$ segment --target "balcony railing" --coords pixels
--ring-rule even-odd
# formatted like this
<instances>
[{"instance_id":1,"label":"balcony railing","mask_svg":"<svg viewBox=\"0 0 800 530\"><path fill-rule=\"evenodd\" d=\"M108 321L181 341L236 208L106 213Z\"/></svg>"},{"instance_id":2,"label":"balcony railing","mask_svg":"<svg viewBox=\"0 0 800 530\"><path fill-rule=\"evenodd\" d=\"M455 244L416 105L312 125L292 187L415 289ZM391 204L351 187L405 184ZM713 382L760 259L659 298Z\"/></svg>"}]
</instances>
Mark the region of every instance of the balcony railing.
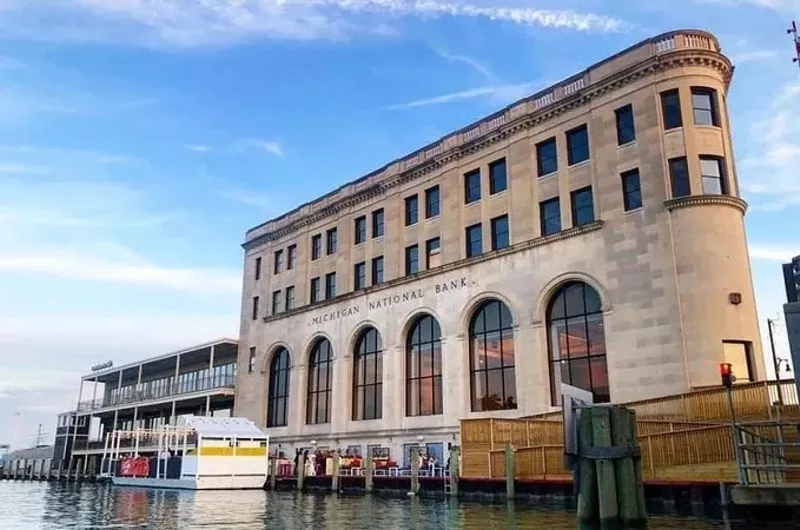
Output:
<instances>
[{"instance_id":1,"label":"balcony railing","mask_svg":"<svg viewBox=\"0 0 800 530\"><path fill-rule=\"evenodd\" d=\"M162 385L151 388L141 388L127 391L120 395L110 396L102 400L86 401L78 403L78 411L90 411L108 407L179 396L192 393L221 388L235 388L235 376L231 374L219 375L187 381L180 381L171 385Z\"/></svg>"}]
</instances>

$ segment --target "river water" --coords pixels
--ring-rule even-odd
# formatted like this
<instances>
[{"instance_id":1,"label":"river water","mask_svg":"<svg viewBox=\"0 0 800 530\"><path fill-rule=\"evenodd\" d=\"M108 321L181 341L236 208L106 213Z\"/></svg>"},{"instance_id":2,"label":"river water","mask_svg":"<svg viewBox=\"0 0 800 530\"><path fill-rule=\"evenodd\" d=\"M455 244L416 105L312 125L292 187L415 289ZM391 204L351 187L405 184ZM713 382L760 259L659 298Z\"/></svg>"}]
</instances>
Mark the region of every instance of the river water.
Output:
<instances>
[{"instance_id":1,"label":"river water","mask_svg":"<svg viewBox=\"0 0 800 530\"><path fill-rule=\"evenodd\" d=\"M0 530L94 529L149 528L160 530L185 529L355 530L366 529L449 529L480 530L509 529L576 530L574 514L560 509L550 509L519 503L485 504L451 500L430 500L418 498L388 498L372 496L301 495L293 492L239 491L173 491L115 487L107 484L72 484L0 481ZM650 530L706 530L726 528L721 522L657 517L649 521Z\"/></svg>"}]
</instances>

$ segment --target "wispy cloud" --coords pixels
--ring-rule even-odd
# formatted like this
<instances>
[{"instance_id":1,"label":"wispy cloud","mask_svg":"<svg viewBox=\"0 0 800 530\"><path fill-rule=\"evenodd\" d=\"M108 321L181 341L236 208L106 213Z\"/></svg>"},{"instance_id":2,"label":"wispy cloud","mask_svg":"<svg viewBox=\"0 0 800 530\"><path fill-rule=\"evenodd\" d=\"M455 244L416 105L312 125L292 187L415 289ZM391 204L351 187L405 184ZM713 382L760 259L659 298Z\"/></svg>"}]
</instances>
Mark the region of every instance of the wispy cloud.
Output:
<instances>
[{"instance_id":1,"label":"wispy cloud","mask_svg":"<svg viewBox=\"0 0 800 530\"><path fill-rule=\"evenodd\" d=\"M800 160L800 83L794 82L786 85L774 99L765 114L769 117L752 125L749 134L750 139L748 155L743 159L740 168L742 187L755 211L779 211L791 206L800 206L800 180L798 176L798 160Z\"/></svg>"},{"instance_id":2,"label":"wispy cloud","mask_svg":"<svg viewBox=\"0 0 800 530\"><path fill-rule=\"evenodd\" d=\"M204 145L192 144L185 144L184 148L194 152L203 153L212 151L212 149L208 146Z\"/></svg>"},{"instance_id":3,"label":"wispy cloud","mask_svg":"<svg viewBox=\"0 0 800 530\"><path fill-rule=\"evenodd\" d=\"M267 153L274 156L282 157L284 154L280 143L274 140L267 140L255 138L242 138L244 139L239 139L234 142L234 149L238 151L254 151Z\"/></svg>"},{"instance_id":4,"label":"wispy cloud","mask_svg":"<svg viewBox=\"0 0 800 530\"><path fill-rule=\"evenodd\" d=\"M800 242L796 245L786 244L769 244L751 243L749 246L749 252L751 259L755 259L780 262L785 263L789 262L792 258L800 253Z\"/></svg>"},{"instance_id":5,"label":"wispy cloud","mask_svg":"<svg viewBox=\"0 0 800 530\"><path fill-rule=\"evenodd\" d=\"M6 7L3 26L4 33L12 38L44 39L66 41L110 41L141 45L167 45L187 47L224 44L262 38L279 39L335 39L357 34L376 33L376 28L383 28L378 34L386 35L385 17L439 18L444 17L475 18L505 22L510 24L605 32L621 30L626 25L615 17L590 12L522 7L513 4L496 6L477 5L462 1L422 0L217 0L213 2L205 0L78 0L55 7L52 3L33 0L28 2L15 2ZM53 16L58 10L70 16ZM69 20L68 24L54 21Z\"/></svg>"},{"instance_id":6,"label":"wispy cloud","mask_svg":"<svg viewBox=\"0 0 800 530\"><path fill-rule=\"evenodd\" d=\"M152 287L205 294L223 293L234 294L239 292L241 287L241 274L234 271L160 266L143 260L112 260L105 257L77 252L71 249L55 248L47 250L29 252L0 249L0 270L8 273L49 275L62 278L92 282L126 284L148 285Z\"/></svg>"},{"instance_id":7,"label":"wispy cloud","mask_svg":"<svg viewBox=\"0 0 800 530\"><path fill-rule=\"evenodd\" d=\"M461 63L466 65L482 76L490 83L497 83L498 79L491 71L489 68L480 61L472 57L464 55L452 54L444 50L438 48L434 48L435 53L443 59L452 63Z\"/></svg>"},{"instance_id":8,"label":"wispy cloud","mask_svg":"<svg viewBox=\"0 0 800 530\"><path fill-rule=\"evenodd\" d=\"M520 84L512 84L480 87L411 101L388 106L387 109L393 110L397 110L422 107L434 105L461 102L468 100L483 98L489 98L499 104L506 104L530 94L535 91L540 84L536 83L524 83Z\"/></svg>"},{"instance_id":9,"label":"wispy cloud","mask_svg":"<svg viewBox=\"0 0 800 530\"><path fill-rule=\"evenodd\" d=\"M776 50L744 50L744 51L729 53L729 57L733 63L739 65L750 62L762 62L776 59L779 55Z\"/></svg>"}]
</instances>

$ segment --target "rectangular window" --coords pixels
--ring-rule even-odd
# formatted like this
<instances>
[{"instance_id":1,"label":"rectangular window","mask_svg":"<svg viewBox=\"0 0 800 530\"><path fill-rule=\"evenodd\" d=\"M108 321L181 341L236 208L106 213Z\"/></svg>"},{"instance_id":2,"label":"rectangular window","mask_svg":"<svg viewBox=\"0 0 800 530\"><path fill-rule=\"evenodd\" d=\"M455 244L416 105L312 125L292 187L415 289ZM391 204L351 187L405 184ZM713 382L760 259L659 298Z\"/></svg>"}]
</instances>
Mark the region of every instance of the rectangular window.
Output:
<instances>
[{"instance_id":1,"label":"rectangular window","mask_svg":"<svg viewBox=\"0 0 800 530\"><path fill-rule=\"evenodd\" d=\"M325 275L325 296L326 300L332 298L336 296L336 273L332 272Z\"/></svg>"},{"instance_id":2,"label":"rectangular window","mask_svg":"<svg viewBox=\"0 0 800 530\"><path fill-rule=\"evenodd\" d=\"M366 216L361 216L355 219L355 232L354 236L355 244L357 245L365 242L367 238L367 225Z\"/></svg>"},{"instance_id":3,"label":"rectangular window","mask_svg":"<svg viewBox=\"0 0 800 530\"><path fill-rule=\"evenodd\" d=\"M437 267L441 265L440 237L436 237L426 241L426 269L429 269Z\"/></svg>"},{"instance_id":4,"label":"rectangular window","mask_svg":"<svg viewBox=\"0 0 800 530\"><path fill-rule=\"evenodd\" d=\"M416 274L419 270L419 266L418 245L413 245L405 248L405 272L406 276Z\"/></svg>"},{"instance_id":5,"label":"rectangular window","mask_svg":"<svg viewBox=\"0 0 800 530\"><path fill-rule=\"evenodd\" d=\"M561 231L561 215L559 197L554 198L540 203L540 211L541 235L544 236L555 234Z\"/></svg>"},{"instance_id":6,"label":"rectangular window","mask_svg":"<svg viewBox=\"0 0 800 530\"><path fill-rule=\"evenodd\" d=\"M591 223L595 221L593 202L592 188L589 187L571 192L572 226L582 226Z\"/></svg>"},{"instance_id":7,"label":"rectangular window","mask_svg":"<svg viewBox=\"0 0 800 530\"><path fill-rule=\"evenodd\" d=\"M482 225L480 223L470 226L465 229L466 241L466 257L469 258L482 254Z\"/></svg>"},{"instance_id":8,"label":"rectangular window","mask_svg":"<svg viewBox=\"0 0 800 530\"><path fill-rule=\"evenodd\" d=\"M464 181L465 204L469 204L480 200L481 196L480 169L477 169L464 174Z\"/></svg>"},{"instance_id":9,"label":"rectangular window","mask_svg":"<svg viewBox=\"0 0 800 530\"><path fill-rule=\"evenodd\" d=\"M405 226L410 226L416 224L418 221L418 197L416 194L405 198Z\"/></svg>"},{"instance_id":10,"label":"rectangular window","mask_svg":"<svg viewBox=\"0 0 800 530\"><path fill-rule=\"evenodd\" d=\"M700 160L702 187L704 194L722 195L728 193L723 166L723 161L720 157L705 156L701 156Z\"/></svg>"},{"instance_id":11,"label":"rectangular window","mask_svg":"<svg viewBox=\"0 0 800 530\"><path fill-rule=\"evenodd\" d=\"M258 256L255 260L254 272L255 274L255 281L260 280L261 274L262 258Z\"/></svg>"},{"instance_id":12,"label":"rectangular window","mask_svg":"<svg viewBox=\"0 0 800 530\"><path fill-rule=\"evenodd\" d=\"M685 157L681 157L668 160L671 184L672 198L678 198L691 195L691 189L687 161Z\"/></svg>"},{"instance_id":13,"label":"rectangular window","mask_svg":"<svg viewBox=\"0 0 800 530\"><path fill-rule=\"evenodd\" d=\"M321 233L316 235L312 236L312 260L316 260L320 258L322 250Z\"/></svg>"},{"instance_id":14,"label":"rectangular window","mask_svg":"<svg viewBox=\"0 0 800 530\"><path fill-rule=\"evenodd\" d=\"M500 250L508 247L510 243L508 219L508 215L504 215L491 219L491 238L492 250Z\"/></svg>"},{"instance_id":15,"label":"rectangular window","mask_svg":"<svg viewBox=\"0 0 800 530\"><path fill-rule=\"evenodd\" d=\"M271 314L275 315L279 313L281 309L281 297L283 291L279 290L272 293L272 309Z\"/></svg>"},{"instance_id":16,"label":"rectangular window","mask_svg":"<svg viewBox=\"0 0 800 530\"><path fill-rule=\"evenodd\" d=\"M280 273L283 265L283 250L279 250L274 252L274 264L273 262L274 268L273 273L276 274Z\"/></svg>"},{"instance_id":17,"label":"rectangular window","mask_svg":"<svg viewBox=\"0 0 800 530\"><path fill-rule=\"evenodd\" d=\"M321 298L320 283L320 277L316 277L311 279L310 284L310 303L313 304L319 302Z\"/></svg>"},{"instance_id":18,"label":"rectangular window","mask_svg":"<svg viewBox=\"0 0 800 530\"><path fill-rule=\"evenodd\" d=\"M557 142L555 137L536 144L537 164L537 173L539 177L550 175L558 171L557 152Z\"/></svg>"},{"instance_id":19,"label":"rectangular window","mask_svg":"<svg viewBox=\"0 0 800 530\"><path fill-rule=\"evenodd\" d=\"M382 208L372 212L372 237L375 238L382 237L384 234L384 211Z\"/></svg>"},{"instance_id":20,"label":"rectangular window","mask_svg":"<svg viewBox=\"0 0 800 530\"><path fill-rule=\"evenodd\" d=\"M587 126L583 125L566 133L568 154L568 164L571 166L590 159L590 154L588 132Z\"/></svg>"},{"instance_id":21,"label":"rectangular window","mask_svg":"<svg viewBox=\"0 0 800 530\"><path fill-rule=\"evenodd\" d=\"M665 131L666 130L682 127L682 123L681 108L679 91L678 89L674 89L661 93L662 111Z\"/></svg>"},{"instance_id":22,"label":"rectangular window","mask_svg":"<svg viewBox=\"0 0 800 530\"><path fill-rule=\"evenodd\" d=\"M331 228L326 233L326 255L336 254L338 247L338 233L337 228Z\"/></svg>"},{"instance_id":23,"label":"rectangular window","mask_svg":"<svg viewBox=\"0 0 800 530\"><path fill-rule=\"evenodd\" d=\"M354 290L357 291L366 288L366 262L361 262L354 265Z\"/></svg>"},{"instance_id":24,"label":"rectangular window","mask_svg":"<svg viewBox=\"0 0 800 530\"><path fill-rule=\"evenodd\" d=\"M503 191L507 189L507 181L506 160L504 158L489 164L490 194L495 194Z\"/></svg>"},{"instance_id":25,"label":"rectangular window","mask_svg":"<svg viewBox=\"0 0 800 530\"><path fill-rule=\"evenodd\" d=\"M719 126L717 107L717 94L715 90L701 87L694 87L691 89L692 99L692 104L694 120L695 125L704 126Z\"/></svg>"},{"instance_id":26,"label":"rectangular window","mask_svg":"<svg viewBox=\"0 0 800 530\"><path fill-rule=\"evenodd\" d=\"M378 285L384 282L384 256L380 256L372 259L371 265L372 279L372 285Z\"/></svg>"},{"instance_id":27,"label":"rectangular window","mask_svg":"<svg viewBox=\"0 0 800 530\"><path fill-rule=\"evenodd\" d=\"M624 145L633 142L636 138L634 121L633 106L629 104L616 110L616 124L618 141L618 145Z\"/></svg>"},{"instance_id":28,"label":"rectangular window","mask_svg":"<svg viewBox=\"0 0 800 530\"><path fill-rule=\"evenodd\" d=\"M252 320L256 320L258 319L259 311L259 296L255 296L252 300Z\"/></svg>"},{"instance_id":29,"label":"rectangular window","mask_svg":"<svg viewBox=\"0 0 800 530\"><path fill-rule=\"evenodd\" d=\"M630 211L642 207L642 198L641 193L639 171L638 169L634 169L621 174L622 185L624 206L624 211Z\"/></svg>"},{"instance_id":30,"label":"rectangular window","mask_svg":"<svg viewBox=\"0 0 800 530\"><path fill-rule=\"evenodd\" d=\"M295 286L288 286L285 291L285 310L287 311L291 310L295 308Z\"/></svg>"},{"instance_id":31,"label":"rectangular window","mask_svg":"<svg viewBox=\"0 0 800 530\"><path fill-rule=\"evenodd\" d=\"M297 256L297 248L295 244L291 244L287 249L287 271L295 268Z\"/></svg>"},{"instance_id":32,"label":"rectangular window","mask_svg":"<svg viewBox=\"0 0 800 530\"><path fill-rule=\"evenodd\" d=\"M253 373L255 369L256 355L256 348L254 347L250 347L249 350L248 373Z\"/></svg>"},{"instance_id":33,"label":"rectangular window","mask_svg":"<svg viewBox=\"0 0 800 530\"><path fill-rule=\"evenodd\" d=\"M440 215L440 191L438 185L425 190L425 198L426 218L432 218Z\"/></svg>"}]
</instances>

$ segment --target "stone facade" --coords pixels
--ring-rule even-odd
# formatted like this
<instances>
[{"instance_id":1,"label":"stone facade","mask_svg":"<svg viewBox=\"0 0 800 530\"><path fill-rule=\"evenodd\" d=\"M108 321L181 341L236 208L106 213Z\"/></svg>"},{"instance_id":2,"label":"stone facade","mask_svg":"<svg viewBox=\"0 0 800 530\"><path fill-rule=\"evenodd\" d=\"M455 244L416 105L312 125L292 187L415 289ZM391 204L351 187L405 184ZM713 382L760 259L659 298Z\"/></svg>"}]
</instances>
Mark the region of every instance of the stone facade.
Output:
<instances>
[{"instance_id":1,"label":"stone facade","mask_svg":"<svg viewBox=\"0 0 800 530\"><path fill-rule=\"evenodd\" d=\"M723 341L739 343L748 354L752 380L765 377L744 226L745 204L740 198L725 101L733 69L713 36L700 31L680 31L652 38L600 63L558 85L526 99L382 169L248 232L246 242L236 413L267 425L271 358L281 347L289 350L291 367L286 425L267 429L284 449L312 444L334 447L375 444L391 447L392 458L402 459L401 445L456 442L460 418L529 416L552 408L547 309L552 297L566 282L581 281L600 295L611 400L624 402L673 394L719 383L718 364L725 359ZM489 299L501 300L511 312L515 357L516 409L473 412L470 379L470 321L477 307ZM442 414L409 417L406 412L406 347L408 330L422 313L434 316L441 327ZM379 419L352 421L353 352L360 333L372 325L382 338L382 405ZM306 424L309 352L321 336L330 341L333 358L330 422ZM720 159L725 183L723 194L704 193L700 156ZM570 166L566 133L586 124L588 130L590 159ZM692 89L714 90L714 124L696 125ZM558 172L538 177L537 145L553 137L557 140ZM635 168L639 170L642 206L626 208L620 175ZM678 89L682 126L666 130L661 93ZM540 202L558 197L561 231L543 236ZM674 195L669 160L686 157L690 192L684 196ZM579 224L571 193L591 186L593 220ZM310 282L317 277L323 292L326 274L336 272L336 296L310 305ZM635 140L619 145L617 110L632 104ZM510 247L492 251L492 219L508 215ZM489 165L504 158L508 189L490 194ZM481 200L465 204L465 174L480 168ZM468 258L466 228L481 223L483 254ZM441 213L426 219L425 191L439 185ZM405 248L418 244L420 272L405 276ZM419 221L406 226L405 199L416 194L419 199ZM370 262L384 256L384 283L370 284ZM365 262L368 288L354 291L354 265ZM384 236L372 238L371 214L384 209ZM427 269L426 241L439 237L441 252ZM326 232L337 228L337 251L326 254ZM366 241L356 244L356 219L366 217ZM311 260L313 236L321 235L321 257ZM286 288L293 287L295 307L285 310ZM287 270L289 245L296 245L296 263ZM275 274L276 251L283 251Z\"/></svg>"}]
</instances>

